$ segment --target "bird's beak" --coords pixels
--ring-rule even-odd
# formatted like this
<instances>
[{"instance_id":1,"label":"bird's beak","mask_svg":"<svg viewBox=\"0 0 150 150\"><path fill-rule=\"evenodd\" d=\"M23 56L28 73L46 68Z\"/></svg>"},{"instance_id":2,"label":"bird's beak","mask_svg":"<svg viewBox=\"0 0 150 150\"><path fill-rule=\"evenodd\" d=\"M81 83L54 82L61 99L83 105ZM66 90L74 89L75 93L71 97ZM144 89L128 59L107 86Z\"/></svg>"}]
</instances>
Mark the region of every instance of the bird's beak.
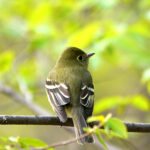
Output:
<instances>
[{"instance_id":1,"label":"bird's beak","mask_svg":"<svg viewBox=\"0 0 150 150\"><path fill-rule=\"evenodd\" d=\"M89 58L95 54L96 53L91 53L87 54L88 57Z\"/></svg>"}]
</instances>

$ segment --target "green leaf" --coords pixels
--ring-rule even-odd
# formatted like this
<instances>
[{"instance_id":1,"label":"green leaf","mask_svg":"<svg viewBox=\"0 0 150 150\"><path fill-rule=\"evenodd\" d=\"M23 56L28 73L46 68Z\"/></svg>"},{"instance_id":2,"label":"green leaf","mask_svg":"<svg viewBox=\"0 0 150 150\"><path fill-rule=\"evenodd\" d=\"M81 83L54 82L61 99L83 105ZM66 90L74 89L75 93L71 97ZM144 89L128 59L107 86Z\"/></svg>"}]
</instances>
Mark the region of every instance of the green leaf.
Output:
<instances>
[{"instance_id":1,"label":"green leaf","mask_svg":"<svg viewBox=\"0 0 150 150\"><path fill-rule=\"evenodd\" d=\"M143 111L148 111L149 109L149 104L150 106L148 99L143 96L139 95L137 95L133 97L131 103L131 105Z\"/></svg>"},{"instance_id":2,"label":"green leaf","mask_svg":"<svg viewBox=\"0 0 150 150\"><path fill-rule=\"evenodd\" d=\"M105 126L106 130L108 130L108 134L114 136L122 138L127 138L127 131L126 127L119 119L115 118L110 118L107 122Z\"/></svg>"},{"instance_id":3,"label":"green leaf","mask_svg":"<svg viewBox=\"0 0 150 150\"><path fill-rule=\"evenodd\" d=\"M90 128L84 128L82 129L86 132L90 132Z\"/></svg>"},{"instance_id":4,"label":"green leaf","mask_svg":"<svg viewBox=\"0 0 150 150\"><path fill-rule=\"evenodd\" d=\"M1 142L2 141L7 142L9 141L9 138L7 137L0 137Z\"/></svg>"},{"instance_id":5,"label":"green leaf","mask_svg":"<svg viewBox=\"0 0 150 150\"><path fill-rule=\"evenodd\" d=\"M26 149L30 148L29 147L29 145L22 142L20 142L20 144L21 148Z\"/></svg>"},{"instance_id":6,"label":"green leaf","mask_svg":"<svg viewBox=\"0 0 150 150\"><path fill-rule=\"evenodd\" d=\"M19 149L14 147L8 146L6 146L4 150L19 150Z\"/></svg>"},{"instance_id":7,"label":"green leaf","mask_svg":"<svg viewBox=\"0 0 150 150\"><path fill-rule=\"evenodd\" d=\"M6 72L10 71L10 69L13 63L14 57L14 53L11 49L10 51L7 51L0 54L0 74Z\"/></svg>"},{"instance_id":8,"label":"green leaf","mask_svg":"<svg viewBox=\"0 0 150 150\"><path fill-rule=\"evenodd\" d=\"M20 64L19 68L18 69L18 76L17 78L18 82L23 84L28 87L32 87L34 84L37 78L37 73L38 75L37 70L38 72L37 62L33 59L29 60L27 62Z\"/></svg>"},{"instance_id":9,"label":"green leaf","mask_svg":"<svg viewBox=\"0 0 150 150\"><path fill-rule=\"evenodd\" d=\"M47 22L49 20L47 20L49 17L51 8L50 7L50 3L47 2L47 1L43 1L40 3L35 7L33 9L29 16L29 20L28 20L30 28L32 29L33 27L33 29L42 24Z\"/></svg>"},{"instance_id":10,"label":"green leaf","mask_svg":"<svg viewBox=\"0 0 150 150\"><path fill-rule=\"evenodd\" d=\"M49 149L45 149L48 150L54 150L54 148L47 148Z\"/></svg>"},{"instance_id":11,"label":"green leaf","mask_svg":"<svg viewBox=\"0 0 150 150\"><path fill-rule=\"evenodd\" d=\"M5 146L4 145L0 145L0 150L4 150L5 148Z\"/></svg>"},{"instance_id":12,"label":"green leaf","mask_svg":"<svg viewBox=\"0 0 150 150\"><path fill-rule=\"evenodd\" d=\"M112 97L104 98L95 102L94 110L94 114L97 114L107 110L108 109L109 109L116 106L120 104L120 101L123 99L121 97L117 96L116 97Z\"/></svg>"},{"instance_id":13,"label":"green leaf","mask_svg":"<svg viewBox=\"0 0 150 150\"><path fill-rule=\"evenodd\" d=\"M40 140L32 138L23 138L19 139L20 143L31 146L36 147L45 147L48 145L46 143Z\"/></svg>"},{"instance_id":14,"label":"green leaf","mask_svg":"<svg viewBox=\"0 0 150 150\"><path fill-rule=\"evenodd\" d=\"M108 148L106 144L105 143L105 142L102 137L99 133L96 133L96 136L99 141L104 147L106 150L108 150Z\"/></svg>"},{"instance_id":15,"label":"green leaf","mask_svg":"<svg viewBox=\"0 0 150 150\"><path fill-rule=\"evenodd\" d=\"M102 133L107 135L108 133L106 129L103 129L99 128L95 130L95 133Z\"/></svg>"}]
</instances>

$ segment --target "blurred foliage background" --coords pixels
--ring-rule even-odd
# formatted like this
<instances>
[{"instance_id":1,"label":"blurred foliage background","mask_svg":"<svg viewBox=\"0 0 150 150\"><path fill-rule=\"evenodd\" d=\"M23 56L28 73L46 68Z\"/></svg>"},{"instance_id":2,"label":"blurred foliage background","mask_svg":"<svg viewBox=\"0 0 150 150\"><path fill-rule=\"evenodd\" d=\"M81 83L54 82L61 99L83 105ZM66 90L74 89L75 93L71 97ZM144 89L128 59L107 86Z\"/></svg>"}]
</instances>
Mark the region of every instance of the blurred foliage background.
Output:
<instances>
[{"instance_id":1,"label":"blurred foliage background","mask_svg":"<svg viewBox=\"0 0 150 150\"><path fill-rule=\"evenodd\" d=\"M47 101L47 97L45 93L44 83L49 71L54 65L61 52L68 46L76 46L88 52L95 52L96 54L90 61L90 65L89 69L92 74L95 86L95 103L94 114L106 114L110 112L115 116L124 121L137 122L150 122L150 117L149 113L150 107L150 50L150 0L80 0L41 0L0 0L0 78L1 88L5 85L23 96L29 105L37 105L53 114L53 112ZM38 138L49 143L52 143L71 138L75 135L68 132L59 127L51 126L0 126L0 136L12 136L31 137ZM117 139L108 139L107 143L111 150L134 149L139 149L148 150L150 146L149 140L150 134L129 133L129 138L125 141ZM32 115L36 113L26 106L15 101L15 99L3 92L0 92L0 114L21 115ZM93 145L88 145L82 146L75 144L62 147L66 149L100 149Z\"/></svg>"}]
</instances>

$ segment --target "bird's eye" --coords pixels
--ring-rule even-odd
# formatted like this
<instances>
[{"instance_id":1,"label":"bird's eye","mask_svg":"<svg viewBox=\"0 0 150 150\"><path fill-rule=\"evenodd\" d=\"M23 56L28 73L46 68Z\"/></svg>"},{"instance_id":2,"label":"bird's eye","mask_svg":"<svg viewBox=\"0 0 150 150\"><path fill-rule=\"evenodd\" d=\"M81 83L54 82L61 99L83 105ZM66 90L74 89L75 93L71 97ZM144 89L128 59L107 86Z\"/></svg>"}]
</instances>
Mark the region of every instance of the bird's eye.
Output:
<instances>
[{"instance_id":1,"label":"bird's eye","mask_svg":"<svg viewBox=\"0 0 150 150\"><path fill-rule=\"evenodd\" d=\"M80 55L79 57L78 55L78 60L82 61L83 57Z\"/></svg>"}]
</instances>

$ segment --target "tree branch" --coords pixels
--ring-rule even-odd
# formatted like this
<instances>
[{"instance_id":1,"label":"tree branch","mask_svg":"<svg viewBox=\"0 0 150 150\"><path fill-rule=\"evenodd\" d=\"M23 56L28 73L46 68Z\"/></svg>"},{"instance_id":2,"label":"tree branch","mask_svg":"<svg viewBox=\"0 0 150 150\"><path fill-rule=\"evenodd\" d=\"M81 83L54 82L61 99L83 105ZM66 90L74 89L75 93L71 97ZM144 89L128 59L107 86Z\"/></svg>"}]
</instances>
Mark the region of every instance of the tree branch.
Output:
<instances>
[{"instance_id":1,"label":"tree branch","mask_svg":"<svg viewBox=\"0 0 150 150\"><path fill-rule=\"evenodd\" d=\"M0 81L0 92L4 94L9 96L15 101L22 104L28 108L33 112L39 115L47 115L51 115L51 113L46 111L46 110L41 107L33 102L33 101L28 100L25 96L20 93L16 91L12 88L8 86L3 84ZM4 123L5 121L9 123L11 122L7 120L9 119L8 118L3 116L5 118L1 119L0 120L0 124ZM96 140L95 143L95 145L102 149L103 149L103 148L99 142L99 141ZM67 126L63 128L67 131L73 132L73 129L69 128ZM41 121L42 120L44 123L44 120L42 119L41 120L38 119L39 121L34 121L38 123L34 123L35 124L40 125L39 122L40 120L41 124L41 125L44 124ZM60 125L60 121L58 120L57 119L57 124L55 124L56 122L54 122L54 126L55 125ZM19 122L21 123L20 118L18 118L18 124ZM13 124L15 125L16 124L17 126L17 123L11 123L13 126ZM33 121L32 117L30 123L31 121L33 125ZM112 149L112 145L111 147L109 143L110 149ZM28 123L24 123L25 126ZM27 118L28 121L27 122L29 123L29 121ZM35 118L35 116L34 116L33 118ZM38 118L39 116L36 116ZM70 122L69 119L68 121ZM23 124L19 124L22 125L23 125ZM51 116L47 116L49 117ZM45 119L47 119L46 117ZM69 124L68 126L70 126ZM52 126L52 123L51 124ZM72 125L73 127L73 124Z\"/></svg>"},{"instance_id":2,"label":"tree branch","mask_svg":"<svg viewBox=\"0 0 150 150\"><path fill-rule=\"evenodd\" d=\"M67 126L73 126L72 119L69 118L67 122L64 124L60 123L59 119L57 117L51 116L6 116L2 115L4 116L0 116L0 125L61 125L66 126L65 129L72 132L71 128L67 128ZM30 101L21 94L17 92L13 89L12 88L1 83L0 84L0 92L9 96L14 100L22 104L28 108L32 111L37 114L44 115L51 115L50 112L48 112L44 109L38 105L31 101ZM149 124L135 123L125 123L129 132L150 132L150 126ZM103 149L100 143L96 140L94 144L102 149ZM111 148L113 147L109 143L110 148L109 149L116 149L116 147Z\"/></svg>"},{"instance_id":3,"label":"tree branch","mask_svg":"<svg viewBox=\"0 0 150 150\"><path fill-rule=\"evenodd\" d=\"M8 86L4 85L1 83L0 84L0 92L1 92L9 96L11 96L11 98L17 102L18 102L24 105L28 108L33 112L37 114L44 115L48 115L51 113L47 111L38 105L27 99L19 93L14 90Z\"/></svg>"},{"instance_id":4,"label":"tree branch","mask_svg":"<svg viewBox=\"0 0 150 150\"><path fill-rule=\"evenodd\" d=\"M61 123L58 117L54 116L24 116L7 115L0 115L0 125L51 125L68 126L73 126L73 123L71 118L68 118L67 122L65 123ZM128 132L150 132L150 123L138 123L122 122L126 125ZM97 125L98 123L99 122L94 122L93 125Z\"/></svg>"}]
</instances>

